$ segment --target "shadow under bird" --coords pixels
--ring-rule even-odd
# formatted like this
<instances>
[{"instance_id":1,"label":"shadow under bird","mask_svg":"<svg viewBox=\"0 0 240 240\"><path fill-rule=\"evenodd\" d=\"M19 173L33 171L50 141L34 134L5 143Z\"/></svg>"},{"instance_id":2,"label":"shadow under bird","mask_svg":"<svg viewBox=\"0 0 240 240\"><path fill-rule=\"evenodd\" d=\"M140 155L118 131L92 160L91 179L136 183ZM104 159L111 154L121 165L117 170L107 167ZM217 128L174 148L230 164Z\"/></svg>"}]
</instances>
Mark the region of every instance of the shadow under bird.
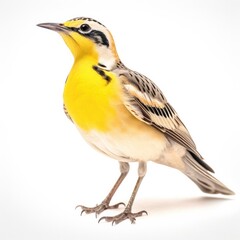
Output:
<instances>
[{"instance_id":1,"label":"shadow under bird","mask_svg":"<svg viewBox=\"0 0 240 240\"><path fill-rule=\"evenodd\" d=\"M120 176L106 198L98 205L94 207L76 206L82 208L82 212L100 214L105 210L118 208L122 203L110 205L111 199L129 171L129 162L139 162L137 181L128 203L125 207L123 212L115 216L103 216L99 221L104 220L117 224L128 218L133 224L138 217L148 213L144 211L132 213L132 206L138 190L147 170L147 162L151 161L177 169L189 177L204 193L230 195L234 193L216 178L212 176L213 170L203 159L199 152L187 129L161 91L150 79L143 75L126 67L120 60L111 34L103 24L91 18L80 17L69 20L62 24L52 23L42 23L37 26L52 30L59 33L74 56L74 63L66 81L63 97L65 113L77 127L85 140L96 149L118 161L120 165Z\"/></svg>"}]
</instances>

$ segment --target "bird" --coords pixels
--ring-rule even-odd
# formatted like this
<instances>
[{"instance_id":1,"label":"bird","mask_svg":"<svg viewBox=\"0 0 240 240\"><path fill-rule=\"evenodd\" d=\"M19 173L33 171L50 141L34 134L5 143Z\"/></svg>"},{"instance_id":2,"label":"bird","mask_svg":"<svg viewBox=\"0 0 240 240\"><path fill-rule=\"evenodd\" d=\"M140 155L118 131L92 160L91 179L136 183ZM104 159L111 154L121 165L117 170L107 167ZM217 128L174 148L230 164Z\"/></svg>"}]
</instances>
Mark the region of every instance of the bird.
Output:
<instances>
[{"instance_id":1,"label":"bird","mask_svg":"<svg viewBox=\"0 0 240 240\"><path fill-rule=\"evenodd\" d=\"M168 101L158 86L146 76L125 66L119 57L112 34L103 24L93 18L85 17L77 17L62 23L41 23L36 25L59 33L70 50L75 60L65 83L63 95L63 107L66 114L79 131L82 136L92 147L119 162L120 175L110 191L100 204L93 207L79 205L75 208L81 208L81 214L88 214L93 213L97 216L107 209L116 209L123 205L125 210L114 216L105 216L100 218L99 222L103 220L116 224L127 220L134 224L137 217L147 215L147 211L132 212L132 208L136 195L147 170L147 165L149 161L179 170L195 183L204 193L231 195L235 193L213 176L214 171L205 161L198 151L195 143L186 127L179 117L176 111ZM128 174L132 162L138 162L138 178L127 205L122 202L110 205L112 198L120 185Z\"/></svg>"}]
</instances>

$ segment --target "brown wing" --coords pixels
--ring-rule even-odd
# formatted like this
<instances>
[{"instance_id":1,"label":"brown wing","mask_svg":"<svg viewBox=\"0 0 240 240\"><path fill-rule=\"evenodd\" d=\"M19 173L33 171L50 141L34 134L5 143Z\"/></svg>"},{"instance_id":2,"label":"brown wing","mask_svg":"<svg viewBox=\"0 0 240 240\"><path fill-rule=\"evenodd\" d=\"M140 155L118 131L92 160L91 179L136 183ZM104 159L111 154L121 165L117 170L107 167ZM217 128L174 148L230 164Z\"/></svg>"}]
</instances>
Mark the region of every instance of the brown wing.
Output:
<instances>
[{"instance_id":1,"label":"brown wing","mask_svg":"<svg viewBox=\"0 0 240 240\"><path fill-rule=\"evenodd\" d=\"M118 74L119 78L123 85L124 91L126 92L125 96L124 103L127 109L137 118L147 124L151 125L164 133L169 137L187 149L196 161L208 170L213 172L212 168L211 168L204 162L202 157L197 150L195 144L186 128L171 105L167 101L160 89L149 79L143 75L142 75L137 72L126 69L116 70L116 74Z\"/></svg>"}]
</instances>

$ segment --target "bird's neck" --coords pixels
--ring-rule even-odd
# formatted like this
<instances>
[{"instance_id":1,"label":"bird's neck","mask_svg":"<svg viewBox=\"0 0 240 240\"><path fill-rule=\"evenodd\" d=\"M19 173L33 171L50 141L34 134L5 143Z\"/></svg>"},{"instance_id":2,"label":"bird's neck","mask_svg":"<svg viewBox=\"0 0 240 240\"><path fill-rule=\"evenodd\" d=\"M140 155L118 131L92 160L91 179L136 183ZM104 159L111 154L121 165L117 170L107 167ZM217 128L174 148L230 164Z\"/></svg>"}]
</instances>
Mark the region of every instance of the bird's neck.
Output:
<instances>
[{"instance_id":1,"label":"bird's neck","mask_svg":"<svg viewBox=\"0 0 240 240\"><path fill-rule=\"evenodd\" d=\"M120 61L117 53L115 48L103 46L102 45L100 46L96 46L96 50L98 54L98 63L106 69L109 70L113 70L116 66L119 61Z\"/></svg>"}]
</instances>

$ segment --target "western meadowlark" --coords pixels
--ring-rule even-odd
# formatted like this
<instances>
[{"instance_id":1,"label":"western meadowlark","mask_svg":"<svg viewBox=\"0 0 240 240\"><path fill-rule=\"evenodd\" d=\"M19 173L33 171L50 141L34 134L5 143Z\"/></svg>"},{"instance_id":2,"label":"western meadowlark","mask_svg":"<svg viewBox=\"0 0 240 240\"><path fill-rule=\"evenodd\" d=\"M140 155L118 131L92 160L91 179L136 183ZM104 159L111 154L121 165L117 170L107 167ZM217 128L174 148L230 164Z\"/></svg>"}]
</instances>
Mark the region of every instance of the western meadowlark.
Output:
<instances>
[{"instance_id":1,"label":"western meadowlark","mask_svg":"<svg viewBox=\"0 0 240 240\"><path fill-rule=\"evenodd\" d=\"M121 204L109 205L113 195L128 173L130 162L139 162L138 179L128 203L123 212L115 216L110 216L99 218L116 224L126 219L134 223L136 218L148 212L142 211L132 214L132 206L139 187L146 173L148 161L166 165L179 170L192 180L204 192L214 194L219 193L228 195L235 194L209 173L215 171L205 163L187 129L161 91L150 79L143 75L126 67L119 59L112 35L103 24L91 18L80 17L69 20L62 24L50 23L43 23L38 26L58 32L62 37L74 56L74 63L66 81L63 97L65 113L77 127L85 140L96 149L119 161L120 165L120 176L108 195L98 206L90 208L80 205L82 212L99 214L107 209L118 208Z\"/></svg>"}]
</instances>

